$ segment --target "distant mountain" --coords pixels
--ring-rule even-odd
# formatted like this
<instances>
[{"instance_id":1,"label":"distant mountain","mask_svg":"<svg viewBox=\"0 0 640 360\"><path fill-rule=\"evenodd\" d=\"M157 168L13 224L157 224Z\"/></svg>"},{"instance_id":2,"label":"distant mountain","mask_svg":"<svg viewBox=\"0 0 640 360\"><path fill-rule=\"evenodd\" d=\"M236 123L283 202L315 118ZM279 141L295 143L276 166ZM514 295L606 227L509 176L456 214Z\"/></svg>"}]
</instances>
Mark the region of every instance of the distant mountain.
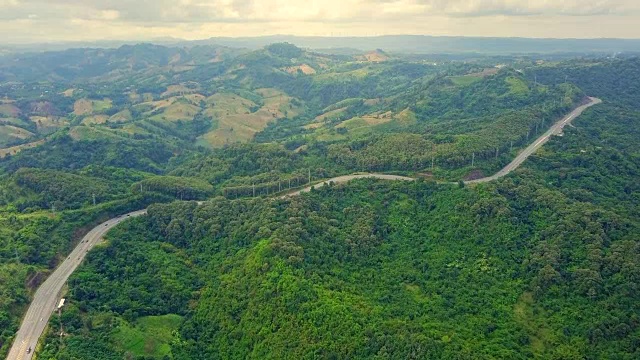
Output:
<instances>
[{"instance_id":1,"label":"distant mountain","mask_svg":"<svg viewBox=\"0 0 640 360\"><path fill-rule=\"evenodd\" d=\"M137 71L168 68L178 70L190 69L195 66L208 64L222 61L241 52L236 49L230 49L220 46L167 47L153 44L138 44L136 45L124 45L116 49L108 48L77 48L60 51L49 51L41 53L16 53L0 57L0 81L10 81L18 79L25 81L39 81L43 80L58 81L68 81L100 77L119 78Z\"/></svg>"},{"instance_id":2,"label":"distant mountain","mask_svg":"<svg viewBox=\"0 0 640 360\"><path fill-rule=\"evenodd\" d=\"M366 51L381 48L391 52L420 54L429 53L473 53L496 54L555 53L593 53L640 52L640 40L636 39L543 39L521 38L491 38L469 37L441 37L414 35L380 36L374 37L302 37L282 35L275 36L234 38L220 37L191 42L199 44L215 44L233 47L240 47L253 49L260 48L272 43L287 42L302 47L314 49L355 49Z\"/></svg>"},{"instance_id":3,"label":"distant mountain","mask_svg":"<svg viewBox=\"0 0 640 360\"><path fill-rule=\"evenodd\" d=\"M214 37L207 39L190 41L168 37L152 39L144 41L158 45L188 47L200 45L218 45L255 50L274 43L290 43L303 48L314 49L321 49L325 52L353 55L354 53L382 48L389 52L411 54L453 54L474 53L496 55L570 53L574 54L632 52L640 52L640 39L555 39L467 37L411 35L393 35L370 37L305 37L289 35L275 35L258 37ZM56 51L73 48L115 48L124 45L131 45L141 42L134 40L53 43L18 45L1 45L0 51L22 52L31 51Z\"/></svg>"}]
</instances>

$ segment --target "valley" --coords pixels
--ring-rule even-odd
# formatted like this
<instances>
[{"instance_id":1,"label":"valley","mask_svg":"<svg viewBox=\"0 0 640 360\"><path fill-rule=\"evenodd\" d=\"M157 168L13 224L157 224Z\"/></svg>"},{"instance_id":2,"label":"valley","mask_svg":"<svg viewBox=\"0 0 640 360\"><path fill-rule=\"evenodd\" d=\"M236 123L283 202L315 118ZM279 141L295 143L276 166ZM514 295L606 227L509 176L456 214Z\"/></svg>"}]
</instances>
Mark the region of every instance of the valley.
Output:
<instances>
[{"instance_id":1,"label":"valley","mask_svg":"<svg viewBox=\"0 0 640 360\"><path fill-rule=\"evenodd\" d=\"M409 54L379 49L355 52L312 50L284 42L253 49L208 45L187 46L129 45L111 49L78 49L0 56L0 323L0 355L15 359L202 359L335 358L374 359L399 358L631 358L638 354L637 257L640 158L638 152L638 58L561 55ZM68 300L60 315L49 317L61 295Z\"/></svg>"}]
</instances>

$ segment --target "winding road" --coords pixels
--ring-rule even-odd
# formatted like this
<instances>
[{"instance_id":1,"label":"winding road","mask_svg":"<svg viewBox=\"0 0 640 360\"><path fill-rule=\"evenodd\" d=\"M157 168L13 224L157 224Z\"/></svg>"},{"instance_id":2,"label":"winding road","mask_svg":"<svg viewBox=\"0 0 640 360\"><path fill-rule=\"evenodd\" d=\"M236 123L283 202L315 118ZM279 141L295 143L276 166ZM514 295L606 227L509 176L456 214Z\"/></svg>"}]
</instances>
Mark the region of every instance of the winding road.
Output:
<instances>
[{"instance_id":1,"label":"winding road","mask_svg":"<svg viewBox=\"0 0 640 360\"><path fill-rule=\"evenodd\" d=\"M81 263L90 249L100 242L106 233L121 222L132 217L140 216L146 214L146 210L140 210L114 218L97 226L87 233L81 241L62 263L46 280L37 290L24 318L8 355L7 360L24 360L31 359L39 339L58 303L59 296L65 283L69 277Z\"/></svg>"},{"instance_id":2,"label":"winding road","mask_svg":"<svg viewBox=\"0 0 640 360\"><path fill-rule=\"evenodd\" d=\"M590 97L589 102L576 108L572 112L556 123L554 125L535 141L519 153L513 161L495 174L491 176L474 180L464 182L468 184L491 182L507 175L517 168L530 156L534 153L548 141L552 135L560 135L566 125L570 124L571 121L582 114L587 108L602 102L601 99Z\"/></svg>"},{"instance_id":3,"label":"winding road","mask_svg":"<svg viewBox=\"0 0 640 360\"><path fill-rule=\"evenodd\" d=\"M47 279L36 292L14 341L7 360L27 360L31 359L39 339L56 307L62 289L69 277L80 264L88 251L101 241L103 236L111 229L126 219L146 214L146 210L141 210L117 217L99 225L89 232L67 258ZM551 136L561 134L564 127L581 114L585 109L602 102L596 98L589 98L589 102L578 107L565 117L556 123L545 133L525 149L509 164L494 175L480 179L464 182L470 184L490 182L505 176L517 168L530 156L548 141ZM373 178L396 181L414 181L414 178L393 175L379 174L355 174L333 178L314 185L318 186L331 183L345 183L355 179L366 178ZM311 191L312 186L282 196L282 198L300 195L302 193ZM28 354L27 349L31 349Z\"/></svg>"},{"instance_id":4,"label":"winding road","mask_svg":"<svg viewBox=\"0 0 640 360\"><path fill-rule=\"evenodd\" d=\"M590 97L588 102L576 108L569 114L552 125L550 129L523 150L507 165L495 174L491 176L469 181L465 181L465 184L473 184L490 182L503 177L507 175L519 167L529 157L533 154L549 140L552 135L560 135L566 125L570 124L572 120L578 117L588 108L602 102L601 99ZM311 191L311 187L316 187L331 183L345 183L355 179L366 178L373 178L387 180L414 181L414 178L401 176L381 174L354 174L333 178L282 196L284 198L291 196L296 196L302 193Z\"/></svg>"}]
</instances>

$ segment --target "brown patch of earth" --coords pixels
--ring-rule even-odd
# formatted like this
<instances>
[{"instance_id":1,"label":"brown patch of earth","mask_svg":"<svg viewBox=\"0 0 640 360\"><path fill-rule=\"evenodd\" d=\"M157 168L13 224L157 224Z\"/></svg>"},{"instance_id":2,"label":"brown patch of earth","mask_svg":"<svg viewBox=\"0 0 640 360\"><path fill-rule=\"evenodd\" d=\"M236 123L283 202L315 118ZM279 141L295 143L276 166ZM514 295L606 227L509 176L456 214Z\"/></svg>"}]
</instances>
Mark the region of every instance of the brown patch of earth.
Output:
<instances>
[{"instance_id":1,"label":"brown patch of earth","mask_svg":"<svg viewBox=\"0 0 640 360\"><path fill-rule=\"evenodd\" d=\"M295 74L299 72L299 71L306 75L312 75L316 73L316 70L310 66L306 64L301 64L303 65L285 68L285 71L291 74Z\"/></svg>"},{"instance_id":2,"label":"brown patch of earth","mask_svg":"<svg viewBox=\"0 0 640 360\"><path fill-rule=\"evenodd\" d=\"M41 102L37 102L31 103L31 113L35 115L40 114L44 116L53 115L57 112L55 107L51 102L45 101L39 101Z\"/></svg>"},{"instance_id":3,"label":"brown patch of earth","mask_svg":"<svg viewBox=\"0 0 640 360\"><path fill-rule=\"evenodd\" d=\"M74 107L74 111L73 113L78 116L86 115L92 113L93 109L93 105L91 101L86 99L80 99L75 102Z\"/></svg>"},{"instance_id":4,"label":"brown patch of earth","mask_svg":"<svg viewBox=\"0 0 640 360\"><path fill-rule=\"evenodd\" d=\"M34 291L45 281L47 277L46 273L41 271L37 271L32 275L27 278L26 284L26 288L30 291Z\"/></svg>"},{"instance_id":5,"label":"brown patch of earth","mask_svg":"<svg viewBox=\"0 0 640 360\"><path fill-rule=\"evenodd\" d=\"M480 170L473 170L466 176L464 178L465 181L468 181L480 179L485 177L484 173Z\"/></svg>"}]
</instances>

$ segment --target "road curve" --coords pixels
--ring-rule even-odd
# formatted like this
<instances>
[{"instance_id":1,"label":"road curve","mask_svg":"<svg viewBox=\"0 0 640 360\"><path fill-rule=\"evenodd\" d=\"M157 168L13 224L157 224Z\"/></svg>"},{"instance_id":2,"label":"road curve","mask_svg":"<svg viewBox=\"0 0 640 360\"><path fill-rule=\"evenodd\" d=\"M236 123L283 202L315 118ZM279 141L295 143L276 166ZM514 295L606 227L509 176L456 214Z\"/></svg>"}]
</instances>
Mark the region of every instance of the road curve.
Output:
<instances>
[{"instance_id":1,"label":"road curve","mask_svg":"<svg viewBox=\"0 0 640 360\"><path fill-rule=\"evenodd\" d=\"M465 181L465 184L473 184L490 182L505 176L522 165L525 160L533 154L549 140L552 135L557 135L561 134L564 127L574 119L579 116L588 108L602 102L599 98L589 97L589 102L578 107L569 114L557 122L541 136L526 148L519 153L513 161L495 174L491 176L473 180ZM370 174L358 174L342 176L330 179L294 192L283 195L281 198L285 198L299 195L302 193L311 191L311 187L316 187L331 183L345 183L355 179L366 178L374 178L384 180L414 181L414 178L393 175L368 173Z\"/></svg>"},{"instance_id":2,"label":"road curve","mask_svg":"<svg viewBox=\"0 0 640 360\"><path fill-rule=\"evenodd\" d=\"M59 295L68 278L81 263L88 251L101 241L104 234L124 220L146 214L146 210L139 210L107 221L97 226L87 233L79 244L37 290L24 318L8 355L7 360L27 360L31 359L39 339L59 301ZM33 349L28 353L26 352L29 348Z\"/></svg>"},{"instance_id":3,"label":"road curve","mask_svg":"<svg viewBox=\"0 0 640 360\"><path fill-rule=\"evenodd\" d=\"M146 210L140 210L116 218L99 225L90 231L68 257L40 287L36 292L23 321L9 353L8 360L30 360L33 355L33 351L27 355L27 349L35 350L37 344L52 313L57 305L59 293L69 277L80 264L88 251L100 241L106 232L128 218L146 214ZM578 107L565 117L556 123L546 132L534 142L526 148L508 165L492 176L464 182L468 184L483 183L492 181L505 176L517 168L530 156L548 141L551 136L560 134L565 126L581 114L585 109L602 102L596 98L589 98L589 102ZM337 177L315 184L316 187L331 183L345 183L355 179L368 178L397 181L414 181L414 178L383 174L355 174ZM302 193L311 191L312 185L303 189L281 196L283 198L300 195ZM199 206L204 202L198 202Z\"/></svg>"},{"instance_id":4,"label":"road curve","mask_svg":"<svg viewBox=\"0 0 640 360\"><path fill-rule=\"evenodd\" d=\"M373 174L357 174L341 176L330 179L307 187L300 190L289 193L285 195L281 196L281 198L285 198L300 195L301 193L310 192L312 187L317 187L322 186L326 184L333 183L339 184L340 183L345 183L355 179L369 178L373 178L385 180L402 181L412 181L416 180L413 178L401 176L382 174Z\"/></svg>"},{"instance_id":5,"label":"road curve","mask_svg":"<svg viewBox=\"0 0 640 360\"><path fill-rule=\"evenodd\" d=\"M493 181L507 175L520 166L527 158L533 154L549 140L552 135L558 135L562 133L564 127L574 119L582 114L584 110L592 106L603 102L599 99L590 97L589 102L576 108L572 112L556 123L540 137L517 155L513 161L492 176L464 182L467 184L484 183Z\"/></svg>"}]
</instances>

